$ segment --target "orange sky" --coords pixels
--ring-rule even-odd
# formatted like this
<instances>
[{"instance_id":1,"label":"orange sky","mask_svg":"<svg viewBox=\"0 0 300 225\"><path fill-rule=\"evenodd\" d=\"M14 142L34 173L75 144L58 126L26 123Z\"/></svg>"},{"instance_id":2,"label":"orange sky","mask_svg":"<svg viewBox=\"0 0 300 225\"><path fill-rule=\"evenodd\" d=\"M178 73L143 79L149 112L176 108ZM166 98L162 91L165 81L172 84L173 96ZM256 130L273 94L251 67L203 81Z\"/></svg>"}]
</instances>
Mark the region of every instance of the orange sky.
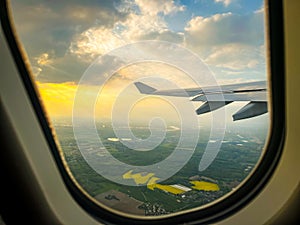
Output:
<instances>
[{"instance_id":1,"label":"orange sky","mask_svg":"<svg viewBox=\"0 0 300 225\"><path fill-rule=\"evenodd\" d=\"M36 82L40 95L43 101L42 101L49 115L54 116L65 116L72 115L73 100L74 98L77 86L73 83L44 83Z\"/></svg>"},{"instance_id":2,"label":"orange sky","mask_svg":"<svg viewBox=\"0 0 300 225\"><path fill-rule=\"evenodd\" d=\"M168 118L176 121L178 117L176 110L163 96L148 96L140 94L134 85L132 81L147 76L157 76L156 74L171 80L176 84L182 87L191 86L193 82L186 74L174 67L164 64L159 63L153 67L153 64L149 63L131 65L122 69L112 76L105 84L101 91L99 86L86 84L81 86L84 96L80 96L79 101L82 106L80 114L83 116L88 115L85 105L90 100L92 95L99 94L94 108L96 116L100 118L111 118L111 114L115 103L125 107L127 104L131 105L130 116L139 120L157 116L162 117L168 114ZM68 117L72 116L73 104L77 89L77 84L73 82L59 83L42 83L37 81L36 83L45 107L48 113L52 117ZM180 99L181 101L185 99Z\"/></svg>"},{"instance_id":3,"label":"orange sky","mask_svg":"<svg viewBox=\"0 0 300 225\"><path fill-rule=\"evenodd\" d=\"M74 83L44 83L36 82L39 92L46 110L48 114L52 117L72 117L73 103L77 88L77 85ZM178 119L177 113L173 106L165 100L159 97L143 96L142 95L142 99L133 104L129 114L131 118L137 118L137 120L141 120L141 118L148 120L154 117L165 117L167 111L168 118ZM99 119L104 118L111 118L111 113L114 105L117 98L117 90L113 87L108 86L103 88L95 105L95 114ZM89 94L95 91L99 91L99 87L90 85L91 86L83 86L87 90L86 95L81 97L81 99L85 99ZM122 97L125 99L124 104L131 101L130 95L127 97ZM86 114L85 113L85 107L82 107L82 115ZM82 100L82 106L86 103Z\"/></svg>"}]
</instances>

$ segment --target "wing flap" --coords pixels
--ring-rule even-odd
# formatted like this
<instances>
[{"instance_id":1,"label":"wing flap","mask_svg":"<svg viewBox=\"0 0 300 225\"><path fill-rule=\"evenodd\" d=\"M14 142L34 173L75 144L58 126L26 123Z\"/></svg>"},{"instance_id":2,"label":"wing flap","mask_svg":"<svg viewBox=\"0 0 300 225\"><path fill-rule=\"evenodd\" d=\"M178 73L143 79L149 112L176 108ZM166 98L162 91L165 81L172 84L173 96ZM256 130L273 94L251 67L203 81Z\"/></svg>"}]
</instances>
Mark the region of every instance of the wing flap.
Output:
<instances>
[{"instance_id":1,"label":"wing flap","mask_svg":"<svg viewBox=\"0 0 300 225\"><path fill-rule=\"evenodd\" d=\"M202 105L196 110L197 115L199 115L209 112L216 110L229 104L233 102L232 101L228 101L226 102L222 101L218 102L216 101L214 102L206 102Z\"/></svg>"},{"instance_id":2,"label":"wing flap","mask_svg":"<svg viewBox=\"0 0 300 225\"><path fill-rule=\"evenodd\" d=\"M253 101L262 102L267 101L267 95L266 91L252 91L254 92L235 93L227 93L213 94L199 95L192 99L192 101L198 101L207 102L205 101L213 102L217 102L226 101L224 102L231 101Z\"/></svg>"},{"instance_id":3,"label":"wing flap","mask_svg":"<svg viewBox=\"0 0 300 225\"><path fill-rule=\"evenodd\" d=\"M261 115L268 112L267 102L250 102L232 116L234 121L239 120L245 119L253 117L260 115Z\"/></svg>"}]
</instances>

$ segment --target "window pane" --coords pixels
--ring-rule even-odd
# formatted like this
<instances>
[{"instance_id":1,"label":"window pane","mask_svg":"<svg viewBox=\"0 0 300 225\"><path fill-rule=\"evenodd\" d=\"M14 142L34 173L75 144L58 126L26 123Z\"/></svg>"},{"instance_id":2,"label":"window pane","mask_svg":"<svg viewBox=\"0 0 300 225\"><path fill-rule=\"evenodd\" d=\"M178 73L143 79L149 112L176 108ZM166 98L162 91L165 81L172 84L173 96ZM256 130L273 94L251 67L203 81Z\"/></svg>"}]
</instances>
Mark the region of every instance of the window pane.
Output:
<instances>
[{"instance_id":1,"label":"window pane","mask_svg":"<svg viewBox=\"0 0 300 225\"><path fill-rule=\"evenodd\" d=\"M118 213L124 213L135 216L157 216L199 209L230 195L246 181L257 165L263 153L269 129L267 78L264 8L264 0L246 1L218 0L210 1L169 1L124 0L120 1L74 1L66 3L58 1L11 1L13 21L19 38L24 48L31 66L32 76L59 142L63 157L70 172L81 188L101 206Z\"/></svg>"}]
</instances>

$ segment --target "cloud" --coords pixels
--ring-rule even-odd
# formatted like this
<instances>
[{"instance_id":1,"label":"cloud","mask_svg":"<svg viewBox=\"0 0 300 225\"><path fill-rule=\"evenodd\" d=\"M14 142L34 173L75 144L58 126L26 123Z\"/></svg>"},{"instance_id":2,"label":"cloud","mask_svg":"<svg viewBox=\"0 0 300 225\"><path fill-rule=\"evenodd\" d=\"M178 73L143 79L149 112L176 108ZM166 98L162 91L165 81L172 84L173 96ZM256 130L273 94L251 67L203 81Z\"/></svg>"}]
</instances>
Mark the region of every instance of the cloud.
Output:
<instances>
[{"instance_id":1,"label":"cloud","mask_svg":"<svg viewBox=\"0 0 300 225\"><path fill-rule=\"evenodd\" d=\"M128 18L122 25L124 26L125 30L122 34L128 40L134 40L138 39L147 33L156 32L160 33L167 30L167 25L163 18L158 16L152 16L148 14L144 14L140 15L136 14L131 14Z\"/></svg>"},{"instance_id":2,"label":"cloud","mask_svg":"<svg viewBox=\"0 0 300 225\"><path fill-rule=\"evenodd\" d=\"M213 0L217 3L223 3L225 7L226 7L233 2L231 1L233 0Z\"/></svg>"},{"instance_id":3,"label":"cloud","mask_svg":"<svg viewBox=\"0 0 300 225\"><path fill-rule=\"evenodd\" d=\"M262 79L265 75L266 71L265 66L265 55L263 11L257 12L257 11L251 14L243 15L234 14L230 12L221 14L217 14L207 17L196 16L190 20L185 28L185 45L196 52L208 65L216 75L217 79L226 79L229 77L243 77L243 79L254 77L257 79Z\"/></svg>"},{"instance_id":4,"label":"cloud","mask_svg":"<svg viewBox=\"0 0 300 225\"><path fill-rule=\"evenodd\" d=\"M30 62L33 74L38 75L36 77L37 81L44 82L54 83L71 82L78 82L80 78L91 62L82 61L77 57L71 54L67 54L62 57L54 57L56 56L50 58L51 62L45 63L39 63L41 59L38 57L30 60L32 61ZM43 54L48 54L46 53L41 54L42 58L45 57Z\"/></svg>"},{"instance_id":5,"label":"cloud","mask_svg":"<svg viewBox=\"0 0 300 225\"><path fill-rule=\"evenodd\" d=\"M50 59L49 53L43 53L37 57L36 56L36 60L38 65L48 65L54 62L52 61L54 60Z\"/></svg>"},{"instance_id":6,"label":"cloud","mask_svg":"<svg viewBox=\"0 0 300 225\"><path fill-rule=\"evenodd\" d=\"M259 14L261 13L264 13L265 11L265 6L264 2L263 2L260 8L253 12Z\"/></svg>"},{"instance_id":7,"label":"cloud","mask_svg":"<svg viewBox=\"0 0 300 225\"><path fill-rule=\"evenodd\" d=\"M69 50L71 41L79 34L87 30L91 27L102 27L102 29L110 29L116 22L125 20L128 13L119 11L115 8L121 2L117 0L90 1L88 5L80 1L75 0L71 3L60 1L44 1L38 2L26 0L22 1L11 1L13 19L17 33L29 57L30 64L35 68L40 69L34 69L37 80L45 82L56 82L77 81L91 61L88 59L82 60L72 54Z\"/></svg>"},{"instance_id":8,"label":"cloud","mask_svg":"<svg viewBox=\"0 0 300 225\"><path fill-rule=\"evenodd\" d=\"M103 55L114 49L124 45L142 40L161 40L184 45L198 54L208 63L215 67L234 70L260 67L261 63L257 63L257 53L251 52L250 45L257 51L264 41L263 18L263 9L247 15L239 15L228 12L205 17L195 16L188 22L183 30L175 32L171 30L170 25L167 20L181 14L180 12L186 11L187 6L181 5L177 1L169 0L158 0L154 1L138 0L113 1L109 0L99 1L91 1L87 6L78 0L73 1L69 4L59 1L44 1L38 4L27 0L20 2L12 2L14 19L16 23L18 33L30 58L30 62L38 80L42 82L62 82L73 81L78 82L83 73L96 57ZM221 2L225 5L233 1L214 1ZM239 59L244 56L244 60Z\"/></svg>"},{"instance_id":9,"label":"cloud","mask_svg":"<svg viewBox=\"0 0 300 225\"><path fill-rule=\"evenodd\" d=\"M117 21L125 20L127 13L122 13L115 9L115 5L120 1L110 1L106 0L102 1L92 1L87 5L79 1L74 1L70 4L60 1L43 1L37 4L35 1L19 1L12 1L12 14L17 33L25 46L27 52L30 52L31 57L36 57L45 52L49 51L53 51L56 57L62 57L67 51L73 36L84 31L92 26L112 27Z\"/></svg>"},{"instance_id":10,"label":"cloud","mask_svg":"<svg viewBox=\"0 0 300 225\"><path fill-rule=\"evenodd\" d=\"M94 59L98 56L107 53L112 50L127 43L110 29L105 28L101 27L93 27L78 35L71 43L69 49L70 53L75 55L81 59L90 61L90 60Z\"/></svg>"},{"instance_id":11,"label":"cloud","mask_svg":"<svg viewBox=\"0 0 300 225\"><path fill-rule=\"evenodd\" d=\"M205 17L197 16L191 19L188 23L185 29L186 33L186 40L187 44L193 47L210 46L233 43L238 43L242 44L255 45L262 44L264 41L264 32L263 13L255 13L247 15L240 15L229 13L217 14L209 17Z\"/></svg>"},{"instance_id":12,"label":"cloud","mask_svg":"<svg viewBox=\"0 0 300 225\"><path fill-rule=\"evenodd\" d=\"M229 44L225 45L214 46L204 61L209 67L215 75L216 79L223 82L228 83L226 80L231 81L238 80L241 82L246 82L256 80L262 80L266 79L266 58L265 51L261 50L266 46L263 45L259 46L255 46L239 44Z\"/></svg>"},{"instance_id":13,"label":"cloud","mask_svg":"<svg viewBox=\"0 0 300 225\"><path fill-rule=\"evenodd\" d=\"M264 55L261 54L260 50L260 46L254 49L253 46L250 46L238 44L229 44L222 46L214 47L211 54L205 59L205 62L211 65L215 65L215 66L237 71L238 70L253 69L257 68L260 62L264 61Z\"/></svg>"},{"instance_id":14,"label":"cloud","mask_svg":"<svg viewBox=\"0 0 300 225\"><path fill-rule=\"evenodd\" d=\"M176 5L174 1L172 0L157 0L153 1L145 0L135 0L135 2L138 6L143 14L147 14L151 16L154 16L160 13L163 13L164 15L171 14L181 11L183 11L185 10L185 6L181 5Z\"/></svg>"},{"instance_id":15,"label":"cloud","mask_svg":"<svg viewBox=\"0 0 300 225\"><path fill-rule=\"evenodd\" d=\"M184 38L183 33L170 31L166 22L161 14L172 14L184 10L184 6L175 5L174 1L152 1L136 0L135 2L131 1L127 1L123 2L123 5L119 6L118 11L122 10L128 13L126 19L116 22L113 27L93 26L75 37L72 42L69 49L71 53L75 54L82 59L88 59L105 54L114 49L130 43L142 40L159 40L168 41L176 43L182 43Z\"/></svg>"}]
</instances>

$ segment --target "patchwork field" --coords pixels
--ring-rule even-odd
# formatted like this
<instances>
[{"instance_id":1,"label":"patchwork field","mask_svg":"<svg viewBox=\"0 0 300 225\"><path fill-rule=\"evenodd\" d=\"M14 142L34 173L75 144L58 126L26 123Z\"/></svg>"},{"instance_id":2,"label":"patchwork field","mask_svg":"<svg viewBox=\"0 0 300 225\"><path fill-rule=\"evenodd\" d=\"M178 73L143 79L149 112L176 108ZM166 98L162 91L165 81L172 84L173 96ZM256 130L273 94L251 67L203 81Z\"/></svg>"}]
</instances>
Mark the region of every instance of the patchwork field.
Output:
<instances>
[{"instance_id":1,"label":"patchwork field","mask_svg":"<svg viewBox=\"0 0 300 225\"><path fill-rule=\"evenodd\" d=\"M189 182L195 186L192 186L193 189L205 191L219 191L220 189L218 185L214 183L203 181L191 181Z\"/></svg>"}]
</instances>

